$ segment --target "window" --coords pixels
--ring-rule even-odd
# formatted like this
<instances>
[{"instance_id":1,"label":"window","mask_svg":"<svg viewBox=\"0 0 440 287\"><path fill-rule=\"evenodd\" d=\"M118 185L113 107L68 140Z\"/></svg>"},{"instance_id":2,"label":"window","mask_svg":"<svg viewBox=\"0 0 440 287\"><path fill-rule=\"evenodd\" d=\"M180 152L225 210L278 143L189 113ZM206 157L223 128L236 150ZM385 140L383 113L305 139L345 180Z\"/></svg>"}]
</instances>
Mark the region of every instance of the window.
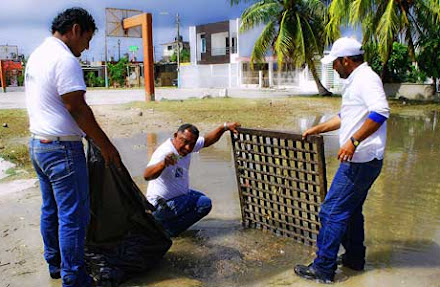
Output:
<instances>
[{"instance_id":1,"label":"window","mask_svg":"<svg viewBox=\"0 0 440 287\"><path fill-rule=\"evenodd\" d=\"M215 33L211 34L211 55L214 56L223 56L227 55L228 51L229 43L228 38L229 40L228 32L222 32L218 33Z\"/></svg>"},{"instance_id":2,"label":"window","mask_svg":"<svg viewBox=\"0 0 440 287\"><path fill-rule=\"evenodd\" d=\"M173 50L173 47L170 45L168 45L167 48L168 51Z\"/></svg>"},{"instance_id":3,"label":"window","mask_svg":"<svg viewBox=\"0 0 440 287\"><path fill-rule=\"evenodd\" d=\"M205 34L201 34L200 36L201 40L201 53L206 53L206 39Z\"/></svg>"},{"instance_id":4,"label":"window","mask_svg":"<svg viewBox=\"0 0 440 287\"><path fill-rule=\"evenodd\" d=\"M232 41L231 46L232 46L231 49L231 53L237 53L236 37L232 37L231 40L232 40L231 43Z\"/></svg>"}]
</instances>

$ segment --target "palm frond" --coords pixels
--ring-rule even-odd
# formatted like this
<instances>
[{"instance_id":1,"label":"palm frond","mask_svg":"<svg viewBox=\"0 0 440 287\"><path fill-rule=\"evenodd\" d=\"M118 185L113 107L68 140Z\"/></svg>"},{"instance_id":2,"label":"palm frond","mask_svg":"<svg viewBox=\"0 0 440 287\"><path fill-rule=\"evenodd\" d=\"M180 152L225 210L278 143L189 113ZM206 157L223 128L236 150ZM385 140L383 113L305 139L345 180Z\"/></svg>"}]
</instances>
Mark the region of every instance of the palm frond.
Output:
<instances>
[{"instance_id":1,"label":"palm frond","mask_svg":"<svg viewBox=\"0 0 440 287\"><path fill-rule=\"evenodd\" d=\"M378 24L376 32L378 38L379 44L379 53L383 61L386 62L392 47L392 44L399 29L399 18L396 12L395 1L393 0L388 0L385 11L382 16Z\"/></svg>"},{"instance_id":2,"label":"palm frond","mask_svg":"<svg viewBox=\"0 0 440 287\"><path fill-rule=\"evenodd\" d=\"M322 19L324 19L326 15L328 12L327 6L324 4L322 0L310 0L308 1L302 1L304 7L306 11L306 15L310 15L312 17L318 17Z\"/></svg>"},{"instance_id":3,"label":"palm frond","mask_svg":"<svg viewBox=\"0 0 440 287\"><path fill-rule=\"evenodd\" d=\"M372 12L373 4L372 6L371 0L354 0L350 5L350 17L349 22L353 25L355 25L362 22L364 18L367 14Z\"/></svg>"},{"instance_id":4,"label":"palm frond","mask_svg":"<svg viewBox=\"0 0 440 287\"><path fill-rule=\"evenodd\" d=\"M368 14L364 19L362 22L363 42L363 44L370 43L371 41L376 42L376 36L374 27L373 22L374 24L374 18L373 14Z\"/></svg>"},{"instance_id":5,"label":"palm frond","mask_svg":"<svg viewBox=\"0 0 440 287\"><path fill-rule=\"evenodd\" d=\"M325 29L324 31L326 36L325 43L328 45L341 36L340 28L344 23L344 25L349 21L348 14L348 5L347 0L335 0L331 2L331 3L328 9L328 19L325 25Z\"/></svg>"},{"instance_id":6,"label":"palm frond","mask_svg":"<svg viewBox=\"0 0 440 287\"><path fill-rule=\"evenodd\" d=\"M284 59L289 57L290 53L290 51L295 44L289 28L287 24L289 15L289 11L284 11L282 15L282 17L279 26L278 36L275 43L274 49L277 55L277 60L279 65L282 66L281 65L284 61Z\"/></svg>"},{"instance_id":7,"label":"palm frond","mask_svg":"<svg viewBox=\"0 0 440 287\"><path fill-rule=\"evenodd\" d=\"M316 39L317 34L315 30L314 32L314 27L309 24L309 22L304 22L303 25L303 33L305 38L307 38L307 51L304 51L305 56L309 55L313 55L319 54L317 55L322 55L323 51L323 46L322 41L320 41L317 37Z\"/></svg>"},{"instance_id":8,"label":"palm frond","mask_svg":"<svg viewBox=\"0 0 440 287\"><path fill-rule=\"evenodd\" d=\"M271 21L265 26L265 27L255 43L251 55L251 67L252 69L255 62L260 62L264 61L264 57L271 46L276 34L276 31L275 26L276 26L275 22Z\"/></svg>"},{"instance_id":9,"label":"palm frond","mask_svg":"<svg viewBox=\"0 0 440 287\"><path fill-rule=\"evenodd\" d=\"M299 13L296 13L295 16L295 22L294 20L295 25L293 25L294 28L292 32L295 43L295 47L296 48L292 49L291 56L293 61L296 66L300 65L305 62L306 48L305 37L302 25L307 23L306 21L302 22ZM309 40L311 39L306 39Z\"/></svg>"},{"instance_id":10,"label":"palm frond","mask_svg":"<svg viewBox=\"0 0 440 287\"><path fill-rule=\"evenodd\" d=\"M255 27L255 26L269 22L272 18L276 17L279 13L280 7L279 3L273 0L269 0L267 1L261 1L252 5L245 10L242 14L241 19L240 32L244 32Z\"/></svg>"},{"instance_id":11,"label":"palm frond","mask_svg":"<svg viewBox=\"0 0 440 287\"><path fill-rule=\"evenodd\" d=\"M436 21L437 23L440 22L440 1L438 0L428 0L427 6L431 12L432 14L436 16ZM425 2L424 0L423 2Z\"/></svg>"}]
</instances>

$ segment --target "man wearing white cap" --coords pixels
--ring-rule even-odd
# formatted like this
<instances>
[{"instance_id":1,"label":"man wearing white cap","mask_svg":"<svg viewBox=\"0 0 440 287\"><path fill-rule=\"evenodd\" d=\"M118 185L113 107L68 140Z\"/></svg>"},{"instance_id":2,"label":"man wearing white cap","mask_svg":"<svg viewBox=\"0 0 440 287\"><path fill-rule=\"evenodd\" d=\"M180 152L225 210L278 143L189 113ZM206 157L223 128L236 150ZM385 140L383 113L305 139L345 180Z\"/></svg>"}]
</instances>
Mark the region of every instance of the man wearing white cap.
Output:
<instances>
[{"instance_id":1,"label":"man wearing white cap","mask_svg":"<svg viewBox=\"0 0 440 287\"><path fill-rule=\"evenodd\" d=\"M325 283L333 282L338 263L351 269L359 271L363 270L365 265L364 222L362 211L363 204L367 196L368 191L380 173L383 161L386 139L386 121L389 116L389 107L380 77L364 62L362 46L359 42L351 38L341 38L334 42L329 55L325 56L321 61L325 64L332 63L333 69L337 71L341 78L346 79L342 91L342 106L339 114L328 121L306 130L303 134L304 139L309 135L327 132L339 129L339 136L340 148L338 154L338 158L341 162L328 193L321 207L320 214L321 228L318 237L316 258L311 265L295 265L295 273L301 277ZM341 257L337 256L341 243L346 251Z\"/></svg>"}]
</instances>

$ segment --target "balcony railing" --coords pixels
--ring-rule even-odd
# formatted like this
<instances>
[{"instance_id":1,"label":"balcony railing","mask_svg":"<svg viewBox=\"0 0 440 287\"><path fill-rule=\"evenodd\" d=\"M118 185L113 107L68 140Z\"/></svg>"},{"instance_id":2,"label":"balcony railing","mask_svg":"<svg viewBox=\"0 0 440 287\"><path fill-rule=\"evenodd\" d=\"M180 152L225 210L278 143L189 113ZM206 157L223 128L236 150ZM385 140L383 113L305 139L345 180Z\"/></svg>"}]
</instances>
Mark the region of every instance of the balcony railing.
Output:
<instances>
[{"instance_id":1,"label":"balcony railing","mask_svg":"<svg viewBox=\"0 0 440 287\"><path fill-rule=\"evenodd\" d=\"M236 47L224 47L220 48L212 48L211 51L211 55L214 56L222 56L229 55L231 53L233 54L237 52L237 51Z\"/></svg>"}]
</instances>

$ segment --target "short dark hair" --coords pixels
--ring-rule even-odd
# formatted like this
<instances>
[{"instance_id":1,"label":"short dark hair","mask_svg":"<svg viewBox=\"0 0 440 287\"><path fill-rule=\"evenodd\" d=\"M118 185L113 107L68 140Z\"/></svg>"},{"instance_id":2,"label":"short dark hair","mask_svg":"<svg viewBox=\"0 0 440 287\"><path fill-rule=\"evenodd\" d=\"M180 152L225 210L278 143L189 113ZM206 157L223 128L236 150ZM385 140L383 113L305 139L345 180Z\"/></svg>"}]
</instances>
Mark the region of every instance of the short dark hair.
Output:
<instances>
[{"instance_id":1,"label":"short dark hair","mask_svg":"<svg viewBox=\"0 0 440 287\"><path fill-rule=\"evenodd\" d=\"M199 137L199 131L196 126L195 126L191 124L187 123L182 125L178 128L177 132L181 132L182 133L186 130L188 130L194 135L197 137Z\"/></svg>"},{"instance_id":2,"label":"short dark hair","mask_svg":"<svg viewBox=\"0 0 440 287\"><path fill-rule=\"evenodd\" d=\"M348 58L352 61L357 63L362 62L364 62L364 55L362 54L358 55L350 56Z\"/></svg>"},{"instance_id":3,"label":"short dark hair","mask_svg":"<svg viewBox=\"0 0 440 287\"><path fill-rule=\"evenodd\" d=\"M51 27L52 33L58 32L63 35L71 29L74 24L78 24L81 29L81 33L88 32L90 31L94 33L97 29L95 22L93 18L89 12L82 8L75 7L67 9L59 14L53 19Z\"/></svg>"}]
</instances>

